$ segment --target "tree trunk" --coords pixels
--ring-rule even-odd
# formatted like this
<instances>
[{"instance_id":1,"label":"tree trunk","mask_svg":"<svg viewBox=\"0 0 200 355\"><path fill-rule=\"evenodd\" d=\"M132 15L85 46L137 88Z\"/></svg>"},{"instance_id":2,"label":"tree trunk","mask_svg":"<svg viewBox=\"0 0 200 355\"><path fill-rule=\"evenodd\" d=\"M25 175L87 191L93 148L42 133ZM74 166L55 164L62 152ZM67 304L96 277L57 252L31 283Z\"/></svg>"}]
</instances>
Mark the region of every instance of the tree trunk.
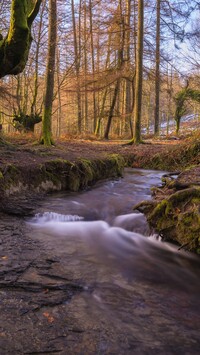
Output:
<instances>
[{"instance_id":1,"label":"tree trunk","mask_svg":"<svg viewBox=\"0 0 200 355\"><path fill-rule=\"evenodd\" d=\"M104 136L104 139L107 139L108 141L110 129L113 115L115 105L119 89L120 85L120 79L118 79L116 83L113 96L111 105L108 118L107 124Z\"/></svg>"},{"instance_id":2,"label":"tree trunk","mask_svg":"<svg viewBox=\"0 0 200 355\"><path fill-rule=\"evenodd\" d=\"M84 0L84 39L84 83L84 105L84 131L87 132L88 132L88 101L87 84L87 77L88 67L87 60L88 62L87 53L87 14L86 1Z\"/></svg>"},{"instance_id":3,"label":"tree trunk","mask_svg":"<svg viewBox=\"0 0 200 355\"><path fill-rule=\"evenodd\" d=\"M100 128L102 119L104 115L105 102L106 102L107 95L108 89L106 88L104 92L103 97L101 109L98 119L96 123L95 131L95 135L98 136L100 133Z\"/></svg>"},{"instance_id":4,"label":"tree trunk","mask_svg":"<svg viewBox=\"0 0 200 355\"><path fill-rule=\"evenodd\" d=\"M72 0L71 3L72 16L73 28L74 46L75 65L76 74L77 88L77 93L76 91L77 98L77 107L78 125L78 132L81 133L82 119L81 99L80 84L80 54L78 50L77 34L76 27L75 13L74 4L74 0ZM81 7L81 1L80 3L80 9ZM79 26L80 28L80 23ZM80 50L80 45L79 48Z\"/></svg>"},{"instance_id":5,"label":"tree trunk","mask_svg":"<svg viewBox=\"0 0 200 355\"><path fill-rule=\"evenodd\" d=\"M95 130L95 135L99 135L100 133L100 128L102 119L104 115L104 110L107 97L108 89L107 87L105 90L104 90L102 103L100 112L97 119ZM110 56L111 38L111 33L109 33L108 40L108 48L105 65L105 71L106 71L110 63ZM97 56L98 72L99 74L99 64L100 60L99 55L99 45L98 47ZM100 102L99 105L100 107Z\"/></svg>"},{"instance_id":6,"label":"tree trunk","mask_svg":"<svg viewBox=\"0 0 200 355\"><path fill-rule=\"evenodd\" d=\"M60 137L61 133L61 124L62 108L61 91L60 73L60 53L59 48L57 45L56 52L56 59L57 77L56 75L57 83L57 97L58 101L57 114L57 128L56 133L57 137Z\"/></svg>"},{"instance_id":7,"label":"tree trunk","mask_svg":"<svg viewBox=\"0 0 200 355\"><path fill-rule=\"evenodd\" d=\"M156 11L157 14L156 19L156 61L155 80L155 108L154 117L155 123L154 130L154 134L157 135L159 134L159 123L160 119L159 114L160 92L160 7L161 3L159 2L162 0L157 0L157 4Z\"/></svg>"},{"instance_id":8,"label":"tree trunk","mask_svg":"<svg viewBox=\"0 0 200 355\"><path fill-rule=\"evenodd\" d=\"M126 6L125 27L125 62L127 74L129 75L130 71L130 28L131 4L131 0L126 0ZM128 133L130 127L131 132L131 136L132 138L132 134L131 115L132 110L131 89L131 83L129 79L126 79L125 88L125 133Z\"/></svg>"},{"instance_id":9,"label":"tree trunk","mask_svg":"<svg viewBox=\"0 0 200 355\"><path fill-rule=\"evenodd\" d=\"M173 85L173 78L172 65L171 68L170 72L168 71L167 79L167 83L168 99L168 105L167 122L167 135L169 134L169 130L170 120L172 110L171 106L172 108L172 101Z\"/></svg>"},{"instance_id":10,"label":"tree trunk","mask_svg":"<svg viewBox=\"0 0 200 355\"><path fill-rule=\"evenodd\" d=\"M141 122L142 100L142 95L143 73L143 43L144 21L144 0L138 0L138 30L137 41L136 62L136 79L135 84L134 117L134 143L138 144L139 143L141 142Z\"/></svg>"},{"instance_id":11,"label":"tree trunk","mask_svg":"<svg viewBox=\"0 0 200 355\"><path fill-rule=\"evenodd\" d=\"M38 94L38 80L39 62L39 55L41 42L42 30L42 23L45 7L45 3L43 3L42 6L40 13L39 25L37 37L36 51L35 54L35 65L34 82L33 97L31 105L31 114L36 114L37 111L36 106Z\"/></svg>"},{"instance_id":12,"label":"tree trunk","mask_svg":"<svg viewBox=\"0 0 200 355\"><path fill-rule=\"evenodd\" d=\"M45 92L44 99L43 125L42 130L42 137L41 141L44 145L48 146L52 144L51 120L52 112L53 99L54 85L55 59L56 50L57 28L57 0L49 0L49 21L48 44L48 52L46 72Z\"/></svg>"},{"instance_id":13,"label":"tree trunk","mask_svg":"<svg viewBox=\"0 0 200 355\"><path fill-rule=\"evenodd\" d=\"M119 0L118 10L119 14L118 17L118 21L117 21L119 29L118 30L119 48L117 52L117 56L116 60L117 60L116 68L119 72L121 70L124 62L124 51L125 35L124 20L122 12L122 5L121 0ZM117 97L120 87L121 80L122 79L118 78L114 89L114 93L112 98L110 110L109 112L107 124L104 136L105 140L109 138L109 133L111 125L114 109L116 103Z\"/></svg>"},{"instance_id":14,"label":"tree trunk","mask_svg":"<svg viewBox=\"0 0 200 355\"><path fill-rule=\"evenodd\" d=\"M6 75L11 74L16 75L23 71L25 67L27 61L30 48L32 40L31 33L31 27L34 20L39 10L40 5L42 0L38 0L33 2L32 0L12 0L11 7L11 14L10 25L8 33L6 37L0 41L0 78Z\"/></svg>"},{"instance_id":15,"label":"tree trunk","mask_svg":"<svg viewBox=\"0 0 200 355\"><path fill-rule=\"evenodd\" d=\"M91 53L92 67L93 85L93 123L94 121L93 128L94 126L93 130L95 130L97 121L97 111L95 87L94 81L95 77L95 66L94 49L93 31L93 19L92 4L92 0L89 0L89 8L90 24L90 28L91 46Z\"/></svg>"}]
</instances>

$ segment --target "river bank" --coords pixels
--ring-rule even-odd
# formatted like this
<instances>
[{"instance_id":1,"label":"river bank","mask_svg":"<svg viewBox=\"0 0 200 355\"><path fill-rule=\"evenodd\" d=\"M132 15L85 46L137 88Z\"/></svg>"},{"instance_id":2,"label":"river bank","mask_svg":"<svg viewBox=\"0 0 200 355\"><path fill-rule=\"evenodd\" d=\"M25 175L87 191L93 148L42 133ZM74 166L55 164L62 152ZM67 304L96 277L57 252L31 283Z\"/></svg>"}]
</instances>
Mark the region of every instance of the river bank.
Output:
<instances>
[{"instance_id":1,"label":"river bank","mask_svg":"<svg viewBox=\"0 0 200 355\"><path fill-rule=\"evenodd\" d=\"M173 171L182 170L190 164L189 160L181 167L180 160L185 159L185 154L178 155L174 150L179 149L175 141L169 144L161 142L154 144L146 144L135 147L123 146L118 143L67 142L48 149L23 140L17 145L0 147L1 195L0 236L0 290L1 296L0 347L3 354L98 354L118 353L122 354L177 353L199 354L199 336L198 332L200 320L197 307L198 275L191 277L191 272L198 272L199 268L198 260L194 266L192 259L180 260L159 251L157 260L146 262L151 250L145 254L145 264L149 271L150 285L134 279L129 270L136 270L132 256L127 271L129 276L127 280L122 279L114 285L111 293L109 282L103 271L101 285L94 282L89 282L82 275L83 268L76 273L78 260L71 261L72 250L67 248L67 253L57 254L53 248L38 240L32 238L24 217L33 215L43 201L48 191L63 189L76 191L89 185L100 179L122 175L124 165L147 168L149 166L162 169L165 165ZM176 181L183 188L190 188L189 183L198 183L199 170L193 167L193 176L188 169L188 176L180 175ZM105 295L107 305L122 318L122 323L118 326L109 314L99 302L101 317L96 310L96 302ZM160 188L154 191L157 202L176 191L166 183L164 190ZM163 274L170 267L169 281L175 269L178 276L176 281L163 287ZM192 163L198 165L199 155L180 145L180 149L192 157ZM182 275L189 275L184 284L183 290L179 290L177 281L182 279ZM75 172L82 180L72 180L76 182L70 185L69 175ZM89 255L89 271L94 269L94 260ZM162 264L162 270L156 267L166 259L167 264ZM187 265L186 269L180 269L180 262ZM126 315L121 313L121 301ZM191 314L188 319L188 306ZM114 275L110 276L112 280L116 272L114 267ZM171 161L176 157L174 165ZM184 289L188 285L193 288ZM140 266L144 257L141 257ZM122 260L116 266L121 265ZM161 276L161 282L157 279ZM187 182L187 186L182 186Z\"/></svg>"},{"instance_id":2,"label":"river bank","mask_svg":"<svg viewBox=\"0 0 200 355\"><path fill-rule=\"evenodd\" d=\"M97 181L113 177L122 176L125 166L148 169L167 170L174 173L163 180L163 188L152 191L154 198L153 204L146 209L142 209L147 215L150 225L167 240L177 241L182 247L199 253L200 247L200 219L199 215L200 197L199 188L200 182L199 178L200 174L200 140L197 135L195 138L177 141L177 139L168 140L148 141L138 146L129 146L121 142L83 141L59 141L56 146L46 148L22 137L14 140L14 144L0 146L0 191L1 195L0 210L8 214L22 216L32 214L39 201L46 193L58 191L76 191L84 189L96 183ZM184 190L188 191L187 197ZM173 206L170 205L173 198ZM176 173L176 178L172 175ZM178 196L179 202L175 197Z\"/></svg>"},{"instance_id":3,"label":"river bank","mask_svg":"<svg viewBox=\"0 0 200 355\"><path fill-rule=\"evenodd\" d=\"M27 214L30 208L36 203L37 197L49 192L62 190L75 191L83 189L97 181L116 176L121 176L123 172L124 166L132 166L139 167L141 159L145 156L148 162L150 157L158 152L167 151L167 146L163 144L147 144L136 147L125 146L121 143L90 142L80 141L59 142L56 146L48 148L36 144L26 139L19 139L14 144L5 146L0 146L0 188L1 196L0 209L6 213L15 214Z\"/></svg>"},{"instance_id":4,"label":"river bank","mask_svg":"<svg viewBox=\"0 0 200 355\"><path fill-rule=\"evenodd\" d=\"M133 202L150 196L150 186L159 185L162 172L133 169L126 169L124 179L112 179L84 192L54 194L44 198L36 209L39 214L34 218L24 218L6 214L0 214L0 242L1 254L0 293L1 297L0 344L2 354L89 354L94 355L99 354L142 354L161 353L166 354L187 353L195 355L199 353L199 334L200 314L198 309L200 264L198 259L194 256L183 253L131 231L131 224L136 231L136 223L140 222L138 232L144 233L146 223L142 215L132 213L123 217L121 214L131 211ZM63 215L79 215L87 221L63 222Z\"/></svg>"}]
</instances>

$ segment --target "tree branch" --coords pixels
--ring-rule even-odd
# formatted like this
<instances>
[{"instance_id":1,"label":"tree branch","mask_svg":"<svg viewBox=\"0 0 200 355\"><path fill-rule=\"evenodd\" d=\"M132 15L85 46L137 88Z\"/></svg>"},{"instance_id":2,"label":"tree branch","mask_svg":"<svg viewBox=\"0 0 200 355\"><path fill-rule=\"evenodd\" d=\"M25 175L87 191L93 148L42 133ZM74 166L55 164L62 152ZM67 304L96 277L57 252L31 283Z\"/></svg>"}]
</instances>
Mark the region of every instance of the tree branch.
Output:
<instances>
[{"instance_id":1,"label":"tree branch","mask_svg":"<svg viewBox=\"0 0 200 355\"><path fill-rule=\"evenodd\" d=\"M34 7L32 11L28 17L28 26L30 27L32 24L39 11L40 6L42 2L42 0L37 0Z\"/></svg>"}]
</instances>

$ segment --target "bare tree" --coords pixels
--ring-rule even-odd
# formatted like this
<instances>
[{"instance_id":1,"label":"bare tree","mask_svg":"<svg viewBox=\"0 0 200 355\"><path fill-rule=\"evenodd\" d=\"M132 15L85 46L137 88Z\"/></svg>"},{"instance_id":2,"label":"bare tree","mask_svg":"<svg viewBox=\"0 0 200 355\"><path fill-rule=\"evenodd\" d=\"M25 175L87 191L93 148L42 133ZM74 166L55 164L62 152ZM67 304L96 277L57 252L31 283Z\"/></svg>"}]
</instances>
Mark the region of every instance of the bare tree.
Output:
<instances>
[{"instance_id":1,"label":"bare tree","mask_svg":"<svg viewBox=\"0 0 200 355\"><path fill-rule=\"evenodd\" d=\"M42 130L42 134L41 143L47 146L51 145L53 143L52 138L51 123L52 109L53 99L54 85L55 63L56 50L57 28L57 0L49 0L49 21L48 44L48 53L47 60L46 75L46 79L44 99L43 121Z\"/></svg>"},{"instance_id":2,"label":"bare tree","mask_svg":"<svg viewBox=\"0 0 200 355\"><path fill-rule=\"evenodd\" d=\"M78 50L78 46L77 33L75 15L74 0L71 0L71 9L72 13L73 31L74 48L75 64L76 76L77 84L77 91L76 89L77 95L77 102L78 120L78 132L81 133L82 117L81 101L80 82L80 54ZM79 8L81 8L81 0L80 0L80 4ZM80 44L79 46L79 51L80 49ZM80 29L80 24L79 27Z\"/></svg>"},{"instance_id":3,"label":"bare tree","mask_svg":"<svg viewBox=\"0 0 200 355\"><path fill-rule=\"evenodd\" d=\"M143 73L143 51L144 29L144 0L138 0L138 22L137 41L136 62L136 71L135 90L134 111L134 136L133 141L137 144L141 142L141 124L142 102L142 95Z\"/></svg>"},{"instance_id":4,"label":"bare tree","mask_svg":"<svg viewBox=\"0 0 200 355\"><path fill-rule=\"evenodd\" d=\"M123 1L119 0L119 3L117 11L117 18L116 18L118 34L117 39L119 43L119 47L117 51L117 66L116 68L118 72L122 69L124 62L124 46L125 38L124 23L124 19L122 13L122 2ZM118 77L115 84L113 95L110 108L106 127L105 131L104 138L107 139L109 138L109 134L115 106L120 87L121 78L120 77L118 73Z\"/></svg>"},{"instance_id":5,"label":"bare tree","mask_svg":"<svg viewBox=\"0 0 200 355\"><path fill-rule=\"evenodd\" d=\"M159 123L160 99L160 7L161 3L159 2L162 0L157 0L156 13L156 53L155 57L156 61L155 76L155 108L154 117L155 121L154 128L154 134L157 135L158 135L159 131Z\"/></svg>"}]
</instances>

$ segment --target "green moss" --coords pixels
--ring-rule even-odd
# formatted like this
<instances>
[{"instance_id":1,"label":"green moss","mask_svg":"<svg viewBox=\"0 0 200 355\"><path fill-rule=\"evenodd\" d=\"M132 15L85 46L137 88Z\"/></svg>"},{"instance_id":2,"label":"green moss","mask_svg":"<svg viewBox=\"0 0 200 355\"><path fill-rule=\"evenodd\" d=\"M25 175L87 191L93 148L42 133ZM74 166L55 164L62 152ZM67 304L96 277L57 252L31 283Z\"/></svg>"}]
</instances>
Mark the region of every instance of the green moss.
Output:
<instances>
[{"instance_id":1,"label":"green moss","mask_svg":"<svg viewBox=\"0 0 200 355\"><path fill-rule=\"evenodd\" d=\"M181 117L185 114L187 110L186 103L189 100L195 101L199 103L200 101L200 91L195 89L192 89L187 86L188 87L186 87L180 91L179 91L175 97L176 107L175 115L176 127L176 133L178 134L180 126Z\"/></svg>"},{"instance_id":2,"label":"green moss","mask_svg":"<svg viewBox=\"0 0 200 355\"><path fill-rule=\"evenodd\" d=\"M169 200L166 205L165 212L165 216L169 216L169 215L173 214L173 207L171 202L170 204Z\"/></svg>"},{"instance_id":3,"label":"green moss","mask_svg":"<svg viewBox=\"0 0 200 355\"><path fill-rule=\"evenodd\" d=\"M58 187L60 186L64 189L66 185L65 182L65 174L69 174L70 171L73 166L73 163L63 159L55 159L45 163L44 165L41 165L40 169L41 173L40 177L39 177L41 181L52 181L53 184Z\"/></svg>"},{"instance_id":4,"label":"green moss","mask_svg":"<svg viewBox=\"0 0 200 355\"><path fill-rule=\"evenodd\" d=\"M104 160L89 160L84 158L79 160L75 163L65 160L59 159L55 159L47 162L42 166L41 171L42 179L45 180L45 179L50 180L56 184L61 183L63 189L74 191L78 191L79 189L83 189L101 179L117 176L121 176L125 162L124 159L117 155L113 155L108 157Z\"/></svg>"},{"instance_id":5,"label":"green moss","mask_svg":"<svg viewBox=\"0 0 200 355\"><path fill-rule=\"evenodd\" d=\"M180 214L177 225L177 238L181 245L187 245L188 249L191 250L197 250L200 246L200 216L197 211L193 210L191 212L183 213Z\"/></svg>"},{"instance_id":6,"label":"green moss","mask_svg":"<svg viewBox=\"0 0 200 355\"><path fill-rule=\"evenodd\" d=\"M164 199L159 203L158 203L156 207L155 207L153 211L149 216L149 220L153 220L157 219L164 214L165 216L165 212L167 204L167 200L165 199Z\"/></svg>"},{"instance_id":7,"label":"green moss","mask_svg":"<svg viewBox=\"0 0 200 355\"><path fill-rule=\"evenodd\" d=\"M90 160L85 159L81 159L80 161L81 165L80 170L82 167L83 171L82 170L83 174L88 182L93 180L95 176L95 163L90 161Z\"/></svg>"},{"instance_id":8,"label":"green moss","mask_svg":"<svg viewBox=\"0 0 200 355\"><path fill-rule=\"evenodd\" d=\"M0 179L3 179L4 177L2 172L0 170Z\"/></svg>"},{"instance_id":9,"label":"green moss","mask_svg":"<svg viewBox=\"0 0 200 355\"><path fill-rule=\"evenodd\" d=\"M13 164L9 164L8 166L7 164L6 171L6 175L8 173L12 174L20 172L19 171L19 169Z\"/></svg>"},{"instance_id":10,"label":"green moss","mask_svg":"<svg viewBox=\"0 0 200 355\"><path fill-rule=\"evenodd\" d=\"M190 250L196 251L200 246L200 188L189 188L184 190L179 191L169 196L169 198L162 201L157 204L157 205L149 215L148 218L149 223L166 239L176 240L179 244L184 245Z\"/></svg>"},{"instance_id":11,"label":"green moss","mask_svg":"<svg viewBox=\"0 0 200 355\"><path fill-rule=\"evenodd\" d=\"M125 166L125 162L126 164L124 157L120 156L122 155L116 154L112 154L108 156L108 159L112 159L111 160L114 164L114 165L116 168L117 173L120 175L121 175Z\"/></svg>"},{"instance_id":12,"label":"green moss","mask_svg":"<svg viewBox=\"0 0 200 355\"><path fill-rule=\"evenodd\" d=\"M71 191L75 191L75 192L79 190L80 188L81 182L79 174L75 171L71 171L69 175L69 184L68 182L67 188Z\"/></svg>"},{"instance_id":13,"label":"green moss","mask_svg":"<svg viewBox=\"0 0 200 355\"><path fill-rule=\"evenodd\" d=\"M194 198L192 198L191 202L196 205L198 205L196 206L200 205L200 198L196 197Z\"/></svg>"},{"instance_id":14,"label":"green moss","mask_svg":"<svg viewBox=\"0 0 200 355\"><path fill-rule=\"evenodd\" d=\"M9 164L8 166L7 164L6 170L4 175L7 186L9 186L11 184L17 184L19 179L20 179L21 173L19 169L20 168L18 168L13 164Z\"/></svg>"},{"instance_id":15,"label":"green moss","mask_svg":"<svg viewBox=\"0 0 200 355\"><path fill-rule=\"evenodd\" d=\"M43 164L37 165L36 166L32 165L28 168L25 166L18 167L11 164L7 166L4 176L0 174L0 178L4 178L1 184L1 190L12 194L21 192L21 190L29 189L37 192L41 190L46 192L55 191L76 191L84 189L98 181L101 180L122 175L123 168L125 163L124 159L117 155L112 155L103 160L97 159L91 161L87 159L81 159L75 162L71 162L63 159L55 159L47 161Z\"/></svg>"}]
</instances>

